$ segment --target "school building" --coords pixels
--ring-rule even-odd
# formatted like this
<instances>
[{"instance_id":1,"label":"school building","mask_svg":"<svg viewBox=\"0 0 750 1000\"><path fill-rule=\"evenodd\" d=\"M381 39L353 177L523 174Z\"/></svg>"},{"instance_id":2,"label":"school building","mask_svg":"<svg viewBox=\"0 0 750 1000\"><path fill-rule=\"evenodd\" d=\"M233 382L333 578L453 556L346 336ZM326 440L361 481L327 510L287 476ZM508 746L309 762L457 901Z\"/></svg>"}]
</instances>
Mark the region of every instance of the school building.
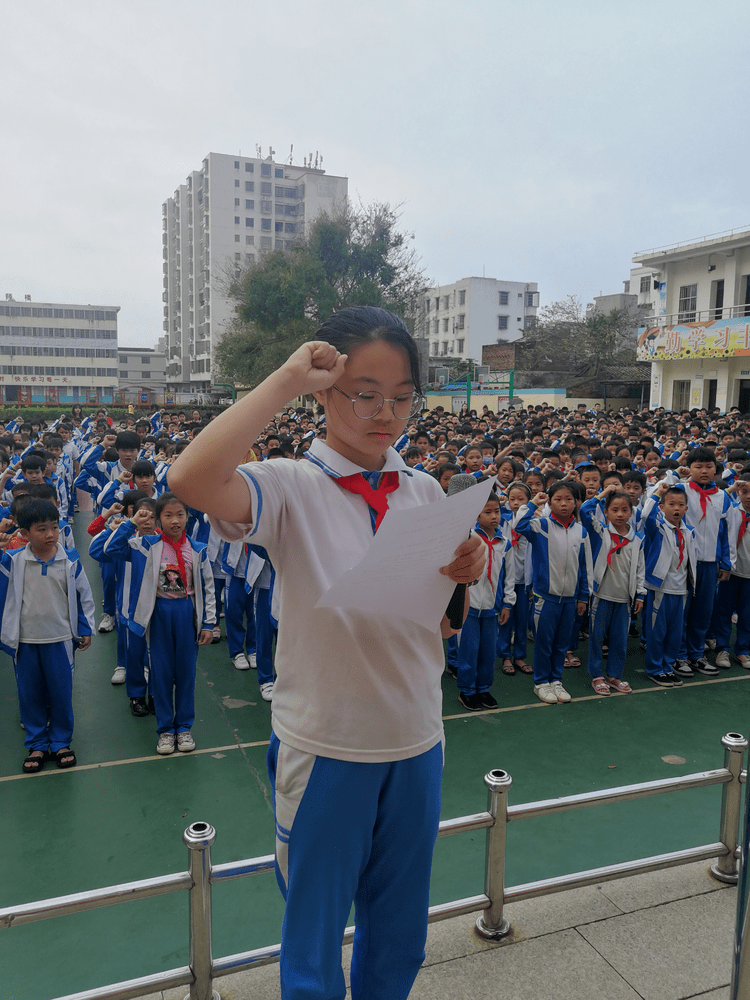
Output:
<instances>
[{"instance_id":1,"label":"school building","mask_svg":"<svg viewBox=\"0 0 750 1000\"><path fill-rule=\"evenodd\" d=\"M723 413L736 405L743 412L750 412L750 226L698 239L634 254L630 278L625 290L637 295L639 304L647 306L648 314L639 330L637 360L652 362L650 405L671 410L718 407Z\"/></svg>"}]
</instances>

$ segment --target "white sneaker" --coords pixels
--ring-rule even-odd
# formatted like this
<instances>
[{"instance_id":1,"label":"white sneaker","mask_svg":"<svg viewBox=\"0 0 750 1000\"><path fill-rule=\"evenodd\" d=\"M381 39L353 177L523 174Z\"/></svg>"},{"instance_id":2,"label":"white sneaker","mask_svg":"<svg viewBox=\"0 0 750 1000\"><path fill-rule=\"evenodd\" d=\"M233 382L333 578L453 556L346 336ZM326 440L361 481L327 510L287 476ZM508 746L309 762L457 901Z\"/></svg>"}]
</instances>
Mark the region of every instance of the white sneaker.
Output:
<instances>
[{"instance_id":1,"label":"white sneaker","mask_svg":"<svg viewBox=\"0 0 750 1000\"><path fill-rule=\"evenodd\" d=\"M716 649L716 639L705 639L705 649L708 650L712 650L712 651Z\"/></svg>"},{"instance_id":2,"label":"white sneaker","mask_svg":"<svg viewBox=\"0 0 750 1000\"><path fill-rule=\"evenodd\" d=\"M261 697L264 701L271 702L273 695L273 682L268 682L260 685L260 693Z\"/></svg>"},{"instance_id":3,"label":"white sneaker","mask_svg":"<svg viewBox=\"0 0 750 1000\"><path fill-rule=\"evenodd\" d=\"M179 733L178 733L176 738L177 750L183 752L189 752L195 749L196 745L190 731L184 731Z\"/></svg>"},{"instance_id":4,"label":"white sneaker","mask_svg":"<svg viewBox=\"0 0 750 1000\"><path fill-rule=\"evenodd\" d=\"M175 734L167 732L159 735L156 750L158 754L164 755L173 754L175 747Z\"/></svg>"},{"instance_id":5,"label":"white sneaker","mask_svg":"<svg viewBox=\"0 0 750 1000\"><path fill-rule=\"evenodd\" d=\"M239 653L233 657L233 662L236 669L241 670L246 670L250 669L250 664L249 666L248 660L244 653Z\"/></svg>"},{"instance_id":6,"label":"white sneaker","mask_svg":"<svg viewBox=\"0 0 750 1000\"><path fill-rule=\"evenodd\" d=\"M111 684L116 685L120 685L125 683L126 677L126 669L121 666L116 666L116 667L111 678Z\"/></svg>"},{"instance_id":7,"label":"white sneaker","mask_svg":"<svg viewBox=\"0 0 750 1000\"><path fill-rule=\"evenodd\" d=\"M256 653L247 654L247 659L250 669L257 669Z\"/></svg>"},{"instance_id":8,"label":"white sneaker","mask_svg":"<svg viewBox=\"0 0 750 1000\"><path fill-rule=\"evenodd\" d=\"M565 703L570 702L572 699L570 694L565 689L560 681L556 681L550 685L552 692L558 702Z\"/></svg>"},{"instance_id":9,"label":"white sneaker","mask_svg":"<svg viewBox=\"0 0 750 1000\"><path fill-rule=\"evenodd\" d=\"M113 616L108 614L104 614L101 620L98 628L98 632L103 633L107 633L113 631L115 627L115 620Z\"/></svg>"},{"instance_id":10,"label":"white sneaker","mask_svg":"<svg viewBox=\"0 0 750 1000\"><path fill-rule=\"evenodd\" d=\"M543 702L550 704L557 703L557 698L550 684L545 683L543 684L534 686L534 694Z\"/></svg>"},{"instance_id":11,"label":"white sneaker","mask_svg":"<svg viewBox=\"0 0 750 1000\"><path fill-rule=\"evenodd\" d=\"M729 652L726 650L721 650L717 655L715 661L716 666L726 669L729 669L731 665Z\"/></svg>"},{"instance_id":12,"label":"white sneaker","mask_svg":"<svg viewBox=\"0 0 750 1000\"><path fill-rule=\"evenodd\" d=\"M739 654L735 658L739 665L746 669L750 669L750 657L746 654Z\"/></svg>"}]
</instances>

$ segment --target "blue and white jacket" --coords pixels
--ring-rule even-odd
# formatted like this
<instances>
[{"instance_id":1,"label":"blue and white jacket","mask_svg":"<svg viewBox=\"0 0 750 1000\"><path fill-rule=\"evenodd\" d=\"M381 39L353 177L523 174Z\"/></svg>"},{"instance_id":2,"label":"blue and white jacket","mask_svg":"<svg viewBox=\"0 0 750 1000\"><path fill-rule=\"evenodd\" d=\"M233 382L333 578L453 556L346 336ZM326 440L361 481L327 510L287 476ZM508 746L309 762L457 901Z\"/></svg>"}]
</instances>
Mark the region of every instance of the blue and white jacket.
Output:
<instances>
[{"instance_id":1,"label":"blue and white jacket","mask_svg":"<svg viewBox=\"0 0 750 1000\"><path fill-rule=\"evenodd\" d=\"M662 515L657 496L651 496L646 502L643 509L642 525L644 533L645 579L647 589L660 590L669 571L674 556L679 550L675 529ZM679 528L683 538L688 561L688 575L687 584L688 590L696 578L696 550L694 529L683 520Z\"/></svg>"},{"instance_id":2,"label":"blue and white jacket","mask_svg":"<svg viewBox=\"0 0 750 1000\"><path fill-rule=\"evenodd\" d=\"M581 520L588 533L593 565L593 592L596 594L609 566L607 561L614 544L612 536L613 528L607 523L604 511L604 501L594 497L583 503L579 511ZM630 525L628 532L620 537L628 539L628 544L618 550L615 559L628 560L629 576L629 600L645 600L646 593L645 582L645 564L643 547L644 535L635 531Z\"/></svg>"},{"instance_id":3,"label":"blue and white jacket","mask_svg":"<svg viewBox=\"0 0 750 1000\"><path fill-rule=\"evenodd\" d=\"M16 654L19 642L20 622L23 599L24 572L28 554L25 548L3 552L0 557L0 649L12 656ZM55 560L66 559L68 605L70 626L74 641L93 632L95 608L90 586L76 549L65 550L59 542Z\"/></svg>"},{"instance_id":4,"label":"blue and white jacket","mask_svg":"<svg viewBox=\"0 0 750 1000\"><path fill-rule=\"evenodd\" d=\"M593 575L590 550L586 529L576 520L567 528L553 516L535 518L536 505L531 502L519 508L512 523L513 529L528 539L532 547L532 582L534 594L553 603L568 603L588 600L590 589L589 582Z\"/></svg>"},{"instance_id":5,"label":"blue and white jacket","mask_svg":"<svg viewBox=\"0 0 750 1000\"><path fill-rule=\"evenodd\" d=\"M122 482L115 478L100 492L96 498L96 503L99 510L107 509L117 502L121 503L126 492L136 488L134 480L129 480ZM154 481L152 499L156 500L162 493L166 491L166 484Z\"/></svg>"},{"instance_id":6,"label":"blue and white jacket","mask_svg":"<svg viewBox=\"0 0 750 1000\"><path fill-rule=\"evenodd\" d=\"M129 628L138 635L146 634L156 602L158 580L163 543L161 535L150 535L138 536L136 527L130 519L119 525L104 541L102 552L105 557L128 562L130 570L123 583L122 611ZM195 620L196 630L212 629L216 622L216 613L213 577L205 545L196 542L188 536L193 552L193 575Z\"/></svg>"},{"instance_id":7,"label":"blue and white jacket","mask_svg":"<svg viewBox=\"0 0 750 1000\"><path fill-rule=\"evenodd\" d=\"M673 470L669 470L664 478L672 486L677 486L684 489L687 497L687 513L685 519L695 530L695 548L696 560L700 562L717 562L720 570L732 570L736 562L736 537L729 529L734 519L733 513L734 505L731 496L721 489L714 493L705 495L706 511L704 516L701 501L701 492L689 486L690 480L680 480Z\"/></svg>"},{"instance_id":8,"label":"blue and white jacket","mask_svg":"<svg viewBox=\"0 0 750 1000\"><path fill-rule=\"evenodd\" d=\"M509 608L516 604L515 581L515 558L514 551L508 539L499 528L492 540L477 523L475 530L489 550L487 564L478 582L469 588L469 616L482 618L498 615L502 608Z\"/></svg>"}]
</instances>

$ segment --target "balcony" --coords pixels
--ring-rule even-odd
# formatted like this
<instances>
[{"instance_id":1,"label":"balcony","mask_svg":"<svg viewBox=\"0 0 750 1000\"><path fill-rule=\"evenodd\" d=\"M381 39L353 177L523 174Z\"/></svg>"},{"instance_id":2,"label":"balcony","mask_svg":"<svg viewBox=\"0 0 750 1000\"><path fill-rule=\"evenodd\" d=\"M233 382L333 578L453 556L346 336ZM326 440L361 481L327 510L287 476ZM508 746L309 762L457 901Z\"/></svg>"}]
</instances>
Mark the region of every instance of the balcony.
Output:
<instances>
[{"instance_id":1,"label":"balcony","mask_svg":"<svg viewBox=\"0 0 750 1000\"><path fill-rule=\"evenodd\" d=\"M702 310L693 310L661 315L651 315L641 318L646 327L661 327L689 323L710 323L717 320L750 317L750 304L739 304L731 306Z\"/></svg>"},{"instance_id":2,"label":"balcony","mask_svg":"<svg viewBox=\"0 0 750 1000\"><path fill-rule=\"evenodd\" d=\"M724 308L647 318L645 326L639 326L637 357L639 361L688 360L698 358L727 359L731 357L750 357L750 305L741 305Z\"/></svg>"}]
</instances>

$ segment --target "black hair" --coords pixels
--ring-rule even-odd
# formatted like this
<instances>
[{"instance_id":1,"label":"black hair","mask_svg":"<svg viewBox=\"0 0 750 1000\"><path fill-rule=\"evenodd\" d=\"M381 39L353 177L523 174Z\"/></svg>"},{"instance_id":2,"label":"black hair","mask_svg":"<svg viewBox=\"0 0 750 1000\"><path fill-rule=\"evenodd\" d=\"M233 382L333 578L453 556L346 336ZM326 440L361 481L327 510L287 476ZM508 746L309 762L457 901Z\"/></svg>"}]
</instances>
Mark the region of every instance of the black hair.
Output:
<instances>
[{"instance_id":1,"label":"black hair","mask_svg":"<svg viewBox=\"0 0 750 1000\"><path fill-rule=\"evenodd\" d=\"M119 455L118 451L114 448L109 448L104 452L103 459L104 461L116 463L119 459Z\"/></svg>"},{"instance_id":2,"label":"black hair","mask_svg":"<svg viewBox=\"0 0 750 1000\"><path fill-rule=\"evenodd\" d=\"M43 440L46 448L53 447L58 447L62 448L64 444L62 437L56 433L44 434Z\"/></svg>"},{"instance_id":3,"label":"black hair","mask_svg":"<svg viewBox=\"0 0 750 1000\"><path fill-rule=\"evenodd\" d=\"M450 462L446 462L436 468L433 472L434 477L439 481L442 475L446 470L454 472L454 474L462 472L461 471L460 467Z\"/></svg>"},{"instance_id":4,"label":"black hair","mask_svg":"<svg viewBox=\"0 0 750 1000\"><path fill-rule=\"evenodd\" d=\"M632 471L632 464L631 460L622 455L618 455L614 458L613 463L617 471Z\"/></svg>"},{"instance_id":5,"label":"black hair","mask_svg":"<svg viewBox=\"0 0 750 1000\"><path fill-rule=\"evenodd\" d=\"M267 454L267 459L279 457L282 458L286 458L287 456L285 451L280 447L268 449Z\"/></svg>"},{"instance_id":6,"label":"black hair","mask_svg":"<svg viewBox=\"0 0 750 1000\"><path fill-rule=\"evenodd\" d=\"M612 455L609 449L603 448L598 448L592 451L591 457L593 462L595 463L598 461L603 460L612 461Z\"/></svg>"},{"instance_id":7,"label":"black hair","mask_svg":"<svg viewBox=\"0 0 750 1000\"><path fill-rule=\"evenodd\" d=\"M19 482L14 485L11 489L11 496L15 498L16 497L22 495L28 495L30 488L31 484L24 482Z\"/></svg>"},{"instance_id":8,"label":"black hair","mask_svg":"<svg viewBox=\"0 0 750 1000\"><path fill-rule=\"evenodd\" d=\"M115 450L119 452L121 450L140 450L141 446L141 440L137 434L133 431L124 430L118 433L115 440Z\"/></svg>"},{"instance_id":9,"label":"black hair","mask_svg":"<svg viewBox=\"0 0 750 1000\"><path fill-rule=\"evenodd\" d=\"M46 467L46 459L37 454L31 454L22 459L21 466L21 470L24 472L31 470L39 470L44 471Z\"/></svg>"},{"instance_id":10,"label":"black hair","mask_svg":"<svg viewBox=\"0 0 750 1000\"><path fill-rule=\"evenodd\" d=\"M148 507L155 515L156 509L156 501L152 498L142 496L137 499L134 505L134 513L143 508Z\"/></svg>"},{"instance_id":11,"label":"black hair","mask_svg":"<svg viewBox=\"0 0 750 1000\"><path fill-rule=\"evenodd\" d=\"M608 509L612 501L616 499L626 499L632 511L633 504L632 500L626 492L621 490L615 490L606 497L604 505L605 512Z\"/></svg>"},{"instance_id":12,"label":"black hair","mask_svg":"<svg viewBox=\"0 0 750 1000\"><path fill-rule=\"evenodd\" d=\"M732 449L727 455L727 461L743 461L747 462L750 458L750 454L743 449L736 448L738 449Z\"/></svg>"},{"instance_id":13,"label":"black hair","mask_svg":"<svg viewBox=\"0 0 750 1000\"><path fill-rule=\"evenodd\" d=\"M582 485L569 480L562 481L558 480L552 483L546 491L549 499L562 489L568 489L574 499L578 499L577 492L573 487Z\"/></svg>"},{"instance_id":14,"label":"black hair","mask_svg":"<svg viewBox=\"0 0 750 1000\"><path fill-rule=\"evenodd\" d=\"M146 476L156 476L155 468L152 462L143 459L135 462L131 471L133 477L137 476L141 477Z\"/></svg>"},{"instance_id":15,"label":"black hair","mask_svg":"<svg viewBox=\"0 0 750 1000\"><path fill-rule=\"evenodd\" d=\"M700 462L711 463L717 466L717 461L714 452L709 448L700 446L690 450L687 455L684 464L688 467L694 463Z\"/></svg>"},{"instance_id":16,"label":"black hair","mask_svg":"<svg viewBox=\"0 0 750 1000\"><path fill-rule=\"evenodd\" d=\"M184 507L187 513L189 513L188 505L174 494L171 492L164 492L157 500L155 506L155 514L157 521L159 520L162 512L167 505L171 502L178 502Z\"/></svg>"},{"instance_id":17,"label":"black hair","mask_svg":"<svg viewBox=\"0 0 750 1000\"><path fill-rule=\"evenodd\" d=\"M422 453L420 448L416 446L411 446L405 451L404 459L418 457L421 461Z\"/></svg>"},{"instance_id":18,"label":"black hair","mask_svg":"<svg viewBox=\"0 0 750 1000\"><path fill-rule=\"evenodd\" d=\"M623 485L629 482L635 482L639 484L645 492L647 485L647 479L645 474L636 470L630 470L622 476Z\"/></svg>"},{"instance_id":19,"label":"black hair","mask_svg":"<svg viewBox=\"0 0 750 1000\"><path fill-rule=\"evenodd\" d=\"M128 510L135 512L137 503L141 500L145 499L149 499L143 491L136 489L132 490L127 490L123 492L122 506L124 516L129 517L133 514L127 514Z\"/></svg>"},{"instance_id":20,"label":"black hair","mask_svg":"<svg viewBox=\"0 0 750 1000\"><path fill-rule=\"evenodd\" d=\"M506 489L506 496L509 495L510 491L517 488L524 490L528 500L530 500L532 496L531 491L527 484L519 480L513 480Z\"/></svg>"},{"instance_id":21,"label":"black hair","mask_svg":"<svg viewBox=\"0 0 750 1000\"><path fill-rule=\"evenodd\" d=\"M365 343L383 340L404 350L408 358L411 376L415 392L422 393L419 372L419 357L415 343L402 319L385 309L371 306L355 306L341 309L322 324L316 333L314 339L332 344L341 354L349 354L355 347Z\"/></svg>"},{"instance_id":22,"label":"black hair","mask_svg":"<svg viewBox=\"0 0 750 1000\"><path fill-rule=\"evenodd\" d=\"M16 516L19 527L26 530L30 529L33 524L49 522L59 523L59 510L48 500L38 499L31 497L17 509Z\"/></svg>"},{"instance_id":23,"label":"black hair","mask_svg":"<svg viewBox=\"0 0 750 1000\"><path fill-rule=\"evenodd\" d=\"M665 497L671 494L680 494L685 500L687 505L687 497L685 489L679 486L670 486L662 496L661 498L662 502L665 498Z\"/></svg>"},{"instance_id":24,"label":"black hair","mask_svg":"<svg viewBox=\"0 0 750 1000\"><path fill-rule=\"evenodd\" d=\"M16 517L21 505L33 499L27 492L19 495L12 500L10 506L10 512L12 517Z\"/></svg>"},{"instance_id":25,"label":"black hair","mask_svg":"<svg viewBox=\"0 0 750 1000\"><path fill-rule=\"evenodd\" d=\"M40 499L52 501L56 500L58 496L56 488L51 484L45 482L41 483L29 484L27 495L36 499Z\"/></svg>"},{"instance_id":26,"label":"black hair","mask_svg":"<svg viewBox=\"0 0 750 1000\"><path fill-rule=\"evenodd\" d=\"M565 478L565 474L559 469L549 469L543 476L543 481L545 485L545 491L550 492L547 488L548 484Z\"/></svg>"},{"instance_id":27,"label":"black hair","mask_svg":"<svg viewBox=\"0 0 750 1000\"><path fill-rule=\"evenodd\" d=\"M624 478L622 474L616 470L612 470L602 473L600 482L603 484L605 479L613 478L614 476L620 485L623 485L624 482Z\"/></svg>"}]
</instances>

